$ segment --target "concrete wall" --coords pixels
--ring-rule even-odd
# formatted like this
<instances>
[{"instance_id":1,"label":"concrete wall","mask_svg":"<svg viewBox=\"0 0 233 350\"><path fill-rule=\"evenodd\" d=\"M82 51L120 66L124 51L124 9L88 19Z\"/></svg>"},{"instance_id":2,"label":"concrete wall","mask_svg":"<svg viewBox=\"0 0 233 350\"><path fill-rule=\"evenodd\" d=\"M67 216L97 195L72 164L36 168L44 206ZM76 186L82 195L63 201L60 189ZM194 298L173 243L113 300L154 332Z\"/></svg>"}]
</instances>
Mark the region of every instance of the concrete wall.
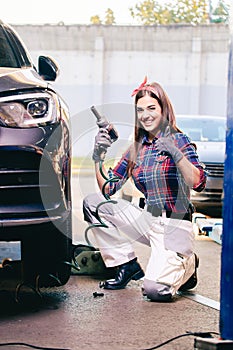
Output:
<instances>
[{"instance_id":1,"label":"concrete wall","mask_svg":"<svg viewBox=\"0 0 233 350\"><path fill-rule=\"evenodd\" d=\"M192 26L187 25L165 26L102 26L66 25L15 25L14 27L18 32L31 52L33 58L36 64L39 54L47 54L53 56L60 65L60 76L55 85L65 98L73 115L87 109L93 104L97 105L110 104L132 104L131 91L141 83L145 75L148 75L148 81L159 81L166 90L174 105L176 112L180 114L202 114L225 115L226 111L227 80L229 41L229 31L226 25L214 25Z\"/></svg>"}]
</instances>

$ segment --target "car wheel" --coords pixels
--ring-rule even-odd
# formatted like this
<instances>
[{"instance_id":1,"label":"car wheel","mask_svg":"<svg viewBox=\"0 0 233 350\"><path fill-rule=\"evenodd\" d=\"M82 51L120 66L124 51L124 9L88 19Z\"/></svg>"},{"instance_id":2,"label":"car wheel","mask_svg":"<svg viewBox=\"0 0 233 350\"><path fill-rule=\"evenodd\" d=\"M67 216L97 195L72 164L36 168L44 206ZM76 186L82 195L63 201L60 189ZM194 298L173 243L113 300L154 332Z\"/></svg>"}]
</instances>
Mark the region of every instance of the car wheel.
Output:
<instances>
[{"instance_id":1,"label":"car wheel","mask_svg":"<svg viewBox=\"0 0 233 350\"><path fill-rule=\"evenodd\" d=\"M22 274L24 283L40 287L49 287L60 286L66 284L71 274L71 249L72 245L71 232L71 220L69 214L69 218L59 225L59 229L56 225L51 224L45 228L43 225L39 225L31 230L33 231L30 236L29 234L22 240L21 247Z\"/></svg>"}]
</instances>

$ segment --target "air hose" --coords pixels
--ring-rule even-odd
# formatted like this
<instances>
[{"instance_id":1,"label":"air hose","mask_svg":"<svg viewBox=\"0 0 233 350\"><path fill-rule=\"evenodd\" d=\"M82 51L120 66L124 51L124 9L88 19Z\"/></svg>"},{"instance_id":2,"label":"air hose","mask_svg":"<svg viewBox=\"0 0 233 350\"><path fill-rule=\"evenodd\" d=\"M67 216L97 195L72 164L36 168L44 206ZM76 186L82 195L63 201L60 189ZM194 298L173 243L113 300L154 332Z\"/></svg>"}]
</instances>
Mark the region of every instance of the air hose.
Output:
<instances>
[{"instance_id":1,"label":"air hose","mask_svg":"<svg viewBox=\"0 0 233 350\"><path fill-rule=\"evenodd\" d=\"M115 200L110 199L110 197L105 191L106 187L109 182L117 182L119 181L119 177L117 176L113 176L107 177L104 173L102 168L103 162L103 160L102 159L99 163L99 169L102 176L106 181L105 182L102 188L102 193L104 197L106 200L101 202L97 205L95 215L99 223L95 223L86 228L85 233L85 239L89 246L93 247L88 237L88 231L93 228L100 227L108 228L107 224L104 222L103 221L99 214L99 208L103 205L107 203L111 203L115 204L118 202Z\"/></svg>"}]
</instances>

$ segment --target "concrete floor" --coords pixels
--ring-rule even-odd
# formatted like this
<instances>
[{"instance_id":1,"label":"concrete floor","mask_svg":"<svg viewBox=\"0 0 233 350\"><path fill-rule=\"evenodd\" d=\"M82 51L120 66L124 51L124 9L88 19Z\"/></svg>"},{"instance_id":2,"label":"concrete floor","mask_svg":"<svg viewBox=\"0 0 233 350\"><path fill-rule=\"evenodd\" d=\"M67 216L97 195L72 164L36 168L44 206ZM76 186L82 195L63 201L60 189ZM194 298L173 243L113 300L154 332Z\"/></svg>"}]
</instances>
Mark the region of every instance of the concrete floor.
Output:
<instances>
[{"instance_id":1,"label":"concrete floor","mask_svg":"<svg viewBox=\"0 0 233 350\"><path fill-rule=\"evenodd\" d=\"M21 291L19 304L14 301L14 287L0 291L0 343L7 342L22 342L40 346L74 350L78 349L129 350L138 350L150 348L168 339L189 331L193 332L200 331L219 332L219 311L186 298L178 296L172 303L153 303L146 300L142 297L140 289L141 281L131 281L126 289L117 291L104 291L98 287L99 276L87 276L73 275L65 286L57 288L42 289L42 299L26 288ZM197 239L196 244L196 252L200 255L199 280L195 293L217 301L219 300L219 277L220 245L207 239ZM193 349L194 336L179 339L162 347L166 349L181 350ZM149 253L148 248L141 246L136 247L141 264L145 267ZM92 296L94 292L103 292L104 296L96 297ZM15 349L19 348L6 346L2 349Z\"/></svg>"},{"instance_id":2,"label":"concrete floor","mask_svg":"<svg viewBox=\"0 0 233 350\"><path fill-rule=\"evenodd\" d=\"M41 289L42 299L28 288L23 288L20 293L20 298L18 303L14 300L15 284L8 285L0 284L0 343L21 342L43 347L76 350L82 349L95 350L141 350L150 349L163 342L173 337L190 332L206 331L219 332L219 310L178 295L172 303L152 303L141 296L141 281L131 281L124 290L110 291L99 289L98 285L101 278L97 276L90 276L72 275L66 285L58 288ZM221 246L207 237L197 235L195 243L195 249L200 258L200 265L198 271L198 285L195 290L196 294L219 303L220 286L220 262ZM79 189L75 188L76 196L74 203L74 243L84 241L84 232L86 225L83 221L80 209L81 197L77 195ZM194 336L185 336L160 347L169 350L185 350L194 348ZM149 257L149 248L135 242L135 249L142 267L145 268ZM5 346L0 348L7 350L27 349L25 346ZM103 292L103 296L94 297L93 292ZM84 186L81 187L84 195Z\"/></svg>"}]
</instances>

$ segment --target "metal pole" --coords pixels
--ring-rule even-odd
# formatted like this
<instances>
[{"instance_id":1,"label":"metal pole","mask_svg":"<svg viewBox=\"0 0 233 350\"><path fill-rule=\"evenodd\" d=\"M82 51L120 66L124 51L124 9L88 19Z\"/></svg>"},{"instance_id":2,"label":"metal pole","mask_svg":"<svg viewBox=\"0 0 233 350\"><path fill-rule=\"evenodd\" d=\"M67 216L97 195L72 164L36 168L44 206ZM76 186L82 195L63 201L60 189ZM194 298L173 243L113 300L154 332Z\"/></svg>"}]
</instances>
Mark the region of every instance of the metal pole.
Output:
<instances>
[{"instance_id":1,"label":"metal pole","mask_svg":"<svg viewBox=\"0 0 233 350\"><path fill-rule=\"evenodd\" d=\"M231 30L231 36L229 57L228 80L227 112L226 150L224 174L224 194L223 217L223 230L222 243L221 266L221 274L220 319L220 331L222 339L226 339L233 340L233 33Z\"/></svg>"}]
</instances>

